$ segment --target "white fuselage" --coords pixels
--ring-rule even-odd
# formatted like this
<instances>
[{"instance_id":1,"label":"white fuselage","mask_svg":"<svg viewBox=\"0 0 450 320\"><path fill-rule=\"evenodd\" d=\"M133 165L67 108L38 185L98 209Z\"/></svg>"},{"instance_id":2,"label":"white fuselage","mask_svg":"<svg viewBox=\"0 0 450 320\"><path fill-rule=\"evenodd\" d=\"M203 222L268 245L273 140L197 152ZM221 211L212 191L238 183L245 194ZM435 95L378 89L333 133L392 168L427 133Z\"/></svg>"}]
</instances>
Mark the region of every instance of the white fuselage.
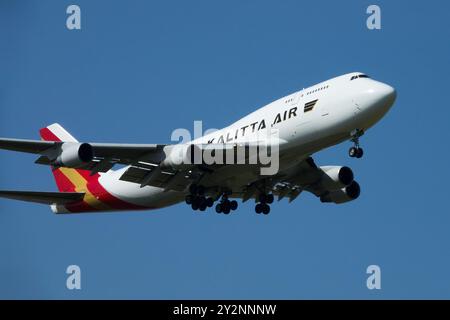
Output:
<instances>
[{"instance_id":1,"label":"white fuselage","mask_svg":"<svg viewBox=\"0 0 450 320\"><path fill-rule=\"evenodd\" d=\"M316 152L350 139L352 131L359 130L366 131L383 117L393 104L396 94L394 89L390 86L366 77L357 78L361 73L355 72L331 79L281 98L249 114L227 127L199 138L189 143L235 143L256 140L260 131L269 127L278 131L278 136L280 144L280 157L279 172L286 170ZM110 171L101 175L99 181L108 192L127 202L151 208L159 208L182 201L185 197L185 192L165 191L160 188L149 186L141 187L137 184L119 180L126 168L115 171ZM225 167L214 176L210 177L210 183L228 184L230 189L244 185L258 178L258 173L246 170L245 166L234 165ZM305 111L305 107L308 103L313 106L311 111Z\"/></svg>"}]
</instances>

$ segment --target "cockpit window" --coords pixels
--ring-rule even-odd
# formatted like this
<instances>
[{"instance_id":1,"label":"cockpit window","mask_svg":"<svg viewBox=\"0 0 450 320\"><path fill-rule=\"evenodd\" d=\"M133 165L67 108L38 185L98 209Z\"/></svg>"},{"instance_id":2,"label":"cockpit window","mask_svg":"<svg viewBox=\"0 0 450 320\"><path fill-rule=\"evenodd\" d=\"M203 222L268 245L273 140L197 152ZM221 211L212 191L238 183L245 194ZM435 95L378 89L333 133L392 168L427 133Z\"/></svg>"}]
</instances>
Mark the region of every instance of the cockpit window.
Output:
<instances>
[{"instance_id":1,"label":"cockpit window","mask_svg":"<svg viewBox=\"0 0 450 320\"><path fill-rule=\"evenodd\" d=\"M370 78L369 76L364 74L359 74L361 75L356 75L352 76L350 80L352 81L353 80L360 78Z\"/></svg>"}]
</instances>

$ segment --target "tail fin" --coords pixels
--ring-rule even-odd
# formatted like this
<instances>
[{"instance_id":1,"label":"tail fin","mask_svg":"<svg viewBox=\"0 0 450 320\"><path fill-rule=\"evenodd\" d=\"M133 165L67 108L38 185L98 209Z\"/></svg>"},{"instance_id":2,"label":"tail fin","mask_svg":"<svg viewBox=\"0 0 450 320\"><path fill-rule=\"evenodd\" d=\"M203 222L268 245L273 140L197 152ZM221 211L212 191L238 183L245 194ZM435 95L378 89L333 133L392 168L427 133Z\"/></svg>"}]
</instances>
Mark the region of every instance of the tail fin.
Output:
<instances>
[{"instance_id":1,"label":"tail fin","mask_svg":"<svg viewBox=\"0 0 450 320\"><path fill-rule=\"evenodd\" d=\"M90 171L79 169L66 168L62 167L60 168L52 168L53 174L58 188L60 192L86 192L87 188L87 183L92 179L97 179L97 175L91 176ZM78 142L78 140L76 139L60 125L57 122L39 130L40 134L42 140L47 141Z\"/></svg>"}]
</instances>

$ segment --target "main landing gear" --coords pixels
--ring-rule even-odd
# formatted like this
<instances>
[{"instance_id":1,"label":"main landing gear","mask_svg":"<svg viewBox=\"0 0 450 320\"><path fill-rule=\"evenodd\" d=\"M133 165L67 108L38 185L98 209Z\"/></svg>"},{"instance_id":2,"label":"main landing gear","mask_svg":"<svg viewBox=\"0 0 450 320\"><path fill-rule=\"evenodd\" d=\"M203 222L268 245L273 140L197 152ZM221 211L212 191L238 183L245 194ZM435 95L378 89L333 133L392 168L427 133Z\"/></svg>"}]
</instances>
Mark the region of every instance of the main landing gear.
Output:
<instances>
[{"instance_id":1,"label":"main landing gear","mask_svg":"<svg viewBox=\"0 0 450 320\"><path fill-rule=\"evenodd\" d=\"M351 140L354 144L354 146L349 149L349 156L352 157L361 158L363 155L363 150L360 146L359 143L359 139L364 133L364 131L362 130L357 129L351 132Z\"/></svg>"},{"instance_id":2,"label":"main landing gear","mask_svg":"<svg viewBox=\"0 0 450 320\"><path fill-rule=\"evenodd\" d=\"M214 199L211 197L205 197L204 192L205 194L205 190L203 186L201 186L191 185L189 191L190 189L190 194L186 196L185 200L186 204L191 205L191 207L194 211L196 210L205 211L207 207L212 207L214 203Z\"/></svg>"},{"instance_id":3,"label":"main landing gear","mask_svg":"<svg viewBox=\"0 0 450 320\"><path fill-rule=\"evenodd\" d=\"M222 213L226 215L230 214L231 211L235 211L238 207L238 202L235 200L230 200L229 198L232 194L231 190L221 191L212 196L205 195L205 187L198 185L191 185L189 189L189 194L186 196L185 201L194 210L205 211L207 207L212 207L215 201L219 200L215 207L215 211L218 213ZM255 212L258 214L262 214L266 215L270 213L270 206L268 206L274 202L274 195L270 193L261 192L256 199ZM208 195L210 192L206 192Z\"/></svg>"},{"instance_id":4,"label":"main landing gear","mask_svg":"<svg viewBox=\"0 0 450 320\"><path fill-rule=\"evenodd\" d=\"M186 204L190 205L195 212L196 210L205 211L207 207L212 207L215 201L218 197L205 196L205 188L200 185L196 185L192 184L189 189L190 194L186 196L185 200ZM237 201L228 199L232 192L228 191L223 193L220 202L216 205L215 209L217 213L221 213L228 214L232 211L236 210L238 206Z\"/></svg>"},{"instance_id":5,"label":"main landing gear","mask_svg":"<svg viewBox=\"0 0 450 320\"><path fill-rule=\"evenodd\" d=\"M259 201L260 202L255 205L255 212L258 214L262 213L266 215L270 213L270 208L269 204L273 203L274 199L274 198L273 194L267 194L261 193L258 198Z\"/></svg>"},{"instance_id":6,"label":"main landing gear","mask_svg":"<svg viewBox=\"0 0 450 320\"><path fill-rule=\"evenodd\" d=\"M231 200L231 201L228 199L229 193L224 193L221 198L220 202L216 205L215 209L217 213L220 213L229 214L231 210L232 211L236 210L238 206L238 204L236 200Z\"/></svg>"}]
</instances>

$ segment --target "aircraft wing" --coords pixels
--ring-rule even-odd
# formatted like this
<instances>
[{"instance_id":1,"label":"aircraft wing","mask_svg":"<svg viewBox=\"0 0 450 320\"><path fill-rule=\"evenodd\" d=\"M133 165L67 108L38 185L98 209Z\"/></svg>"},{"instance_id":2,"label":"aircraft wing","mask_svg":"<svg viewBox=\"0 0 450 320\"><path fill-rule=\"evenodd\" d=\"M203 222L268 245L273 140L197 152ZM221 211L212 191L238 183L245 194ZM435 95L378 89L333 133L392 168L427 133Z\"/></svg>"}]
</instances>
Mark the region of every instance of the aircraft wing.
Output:
<instances>
[{"instance_id":1,"label":"aircraft wing","mask_svg":"<svg viewBox=\"0 0 450 320\"><path fill-rule=\"evenodd\" d=\"M276 196L280 200L286 197L290 202L297 198L303 191L307 191L313 194L323 202L344 203L356 199L360 193L360 188L358 183L354 180L353 173L350 168L343 166L317 166L311 156L296 163L291 167L270 178L257 180L243 188L241 195L244 202L252 198L257 198L260 193L271 193Z\"/></svg>"},{"instance_id":2,"label":"aircraft wing","mask_svg":"<svg viewBox=\"0 0 450 320\"><path fill-rule=\"evenodd\" d=\"M354 179L353 173L351 169L345 166L317 166L312 158L310 156L296 166L294 170L289 172L281 179L275 179L272 188L272 193L278 196L278 201L287 196L290 202L297 198L303 191L307 191L313 194L323 202L328 202L341 203L350 201L359 197L360 193L360 186Z\"/></svg>"},{"instance_id":3,"label":"aircraft wing","mask_svg":"<svg viewBox=\"0 0 450 320\"><path fill-rule=\"evenodd\" d=\"M166 145L150 144L132 144L110 143L88 143L92 148L95 157L104 158L112 158L117 159L119 163L127 163L141 157L158 150ZM18 139L0 138L0 149L37 154L42 154L52 150L61 146L65 142ZM74 142L66 142L70 144Z\"/></svg>"},{"instance_id":4,"label":"aircraft wing","mask_svg":"<svg viewBox=\"0 0 450 320\"><path fill-rule=\"evenodd\" d=\"M163 155L160 161L150 163L142 161L132 163L122 175L119 180L140 184L141 187L147 186L153 186L169 190L183 191L192 183L204 182L209 183L203 179L208 180L207 176L226 166L226 154L231 150L235 154L241 151L245 159L248 155L248 150L257 146L257 143L253 143L231 144L202 144L168 145L163 148ZM208 164L201 161L201 156L204 152L221 154L219 162L217 163ZM179 165L173 163L182 158L187 159L189 162ZM195 162L195 154L199 155L200 162Z\"/></svg>"},{"instance_id":5,"label":"aircraft wing","mask_svg":"<svg viewBox=\"0 0 450 320\"><path fill-rule=\"evenodd\" d=\"M218 187L229 186L228 179L234 179L240 172L232 168L226 175L222 169L228 165L214 165L196 164L174 166L172 162L180 155L186 155L186 151L192 147L202 150L209 148L216 150L223 150L238 147L232 144L212 145L189 145L136 144L90 143L12 139L0 138L0 149L31 153L41 155L35 162L40 164L89 170L93 174L110 170L117 163L129 165L121 176L120 180L138 184L142 187L147 186L154 186L169 190L183 191L192 183L200 183L204 185ZM359 196L359 186L353 179L353 174L349 168L336 166L318 167L312 158L308 157L289 170L280 173L272 177L258 177L251 183L233 185L231 189L237 191L245 201L260 194L263 189L265 193L271 192L278 196L279 200L285 197L292 201L303 191L309 191L325 202L346 202ZM77 194L73 195L65 194L1 191L0 196L22 200L44 203L63 203L78 199L83 195ZM342 169L345 177L351 175L351 179L347 178L340 182ZM182 148L182 153L178 152L176 148ZM245 149L251 145L244 145Z\"/></svg>"},{"instance_id":6,"label":"aircraft wing","mask_svg":"<svg viewBox=\"0 0 450 320\"><path fill-rule=\"evenodd\" d=\"M76 141L48 141L0 138L0 149L37 154L41 156L34 163L59 167L65 167L89 170L93 174L110 170L116 164L130 165L119 180L140 184L142 188L147 185L161 187L165 189L182 191L192 182L199 179L206 172L216 169L217 165L206 166L202 165L191 165L174 168L170 162L179 155L186 155L190 146L182 145L147 144L94 143L80 143ZM234 145L212 145L215 150L220 149L224 150L237 147ZM212 146L210 145L195 145L196 150L203 150Z\"/></svg>"},{"instance_id":7,"label":"aircraft wing","mask_svg":"<svg viewBox=\"0 0 450 320\"><path fill-rule=\"evenodd\" d=\"M314 193L317 197L325 190L320 190L320 180L324 173L315 163L311 157L307 157L307 158L299 162L287 171L281 172L274 176L267 179L256 180L243 188L242 197L244 202L252 198L257 198L259 193L267 193L272 192L280 200L286 197L290 202L294 200L305 190ZM313 190L315 186L317 190Z\"/></svg>"},{"instance_id":8,"label":"aircraft wing","mask_svg":"<svg viewBox=\"0 0 450 320\"><path fill-rule=\"evenodd\" d=\"M53 124L40 130L41 138L45 141L18 139L0 138L0 149L30 153L41 155L34 163L56 167L64 167L87 170L93 175L99 172L107 172L116 164L128 165L119 180L140 184L141 187L148 186L160 187L169 190L184 191L191 183L200 181L204 176L226 165L197 163L183 162L182 166L176 162L182 158L190 159L194 153L218 152L223 155L231 149L247 150L260 144L256 142L241 144L179 144L175 145L155 144L90 143L80 143L63 128L58 124Z\"/></svg>"},{"instance_id":9,"label":"aircraft wing","mask_svg":"<svg viewBox=\"0 0 450 320\"><path fill-rule=\"evenodd\" d=\"M45 192L23 191L0 191L0 197L23 201L32 202L51 205L52 204L65 204L77 201L83 199L84 193L70 192L62 193L64 192Z\"/></svg>"},{"instance_id":10,"label":"aircraft wing","mask_svg":"<svg viewBox=\"0 0 450 320\"><path fill-rule=\"evenodd\" d=\"M286 197L288 198L290 202L294 200L304 191L308 191L320 197L320 195L326 192L325 188L320 183L322 177L324 173L315 163L311 156L298 164L294 171L289 173L286 177L276 182L273 187L273 193L278 196L278 201Z\"/></svg>"},{"instance_id":11,"label":"aircraft wing","mask_svg":"<svg viewBox=\"0 0 450 320\"><path fill-rule=\"evenodd\" d=\"M132 144L110 143L88 143L49 141L0 138L0 149L37 154L41 155L36 161L37 164L70 167L89 170L94 173L99 172L105 172L112 168L114 164L137 164L140 162L159 163L164 156L162 151L165 145L155 144ZM62 153L69 154L75 157L81 154L81 150L87 155L84 162L76 163L75 159L66 164L60 157Z\"/></svg>"}]
</instances>

